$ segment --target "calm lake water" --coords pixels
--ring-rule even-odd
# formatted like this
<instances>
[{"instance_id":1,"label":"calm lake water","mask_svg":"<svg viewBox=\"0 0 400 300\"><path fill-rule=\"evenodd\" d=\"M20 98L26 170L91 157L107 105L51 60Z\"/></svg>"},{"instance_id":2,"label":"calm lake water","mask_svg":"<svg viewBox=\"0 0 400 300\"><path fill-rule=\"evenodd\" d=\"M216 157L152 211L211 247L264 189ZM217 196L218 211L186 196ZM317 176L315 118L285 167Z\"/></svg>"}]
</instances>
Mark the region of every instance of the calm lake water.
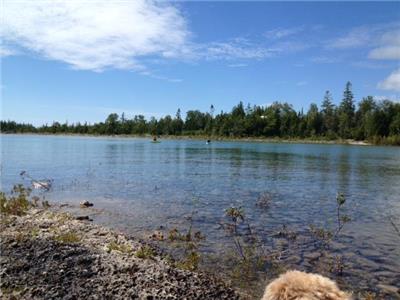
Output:
<instances>
[{"instance_id":1,"label":"calm lake water","mask_svg":"<svg viewBox=\"0 0 400 300\"><path fill-rule=\"evenodd\" d=\"M345 271L344 277L373 288L379 283L400 285L400 238L390 223L389 217L400 227L400 148L363 146L234 142L214 142L207 146L204 141L172 140L163 140L159 143L152 143L148 139L47 136L23 135L1 135L1 183L3 191L7 191L15 184L23 181L19 175L23 169L34 178L54 178L53 190L45 194L47 199L54 202L76 204L83 200L94 202L97 209L105 209L105 212L94 216L94 221L133 233L141 233L156 229L161 225L171 227L180 224L194 209L198 211L193 225L207 235L207 248L212 251L225 248L226 238L218 227L226 208L233 205L243 207L251 223L265 239L276 229L285 224L293 230L306 232L309 224L327 224L335 220L336 193L341 192L346 196L346 212L353 220L343 229L343 235L335 246L337 251L344 255L351 271ZM272 206L266 210L255 205L260 195L266 192L272 197ZM307 265L302 257L294 264Z\"/></svg>"}]
</instances>

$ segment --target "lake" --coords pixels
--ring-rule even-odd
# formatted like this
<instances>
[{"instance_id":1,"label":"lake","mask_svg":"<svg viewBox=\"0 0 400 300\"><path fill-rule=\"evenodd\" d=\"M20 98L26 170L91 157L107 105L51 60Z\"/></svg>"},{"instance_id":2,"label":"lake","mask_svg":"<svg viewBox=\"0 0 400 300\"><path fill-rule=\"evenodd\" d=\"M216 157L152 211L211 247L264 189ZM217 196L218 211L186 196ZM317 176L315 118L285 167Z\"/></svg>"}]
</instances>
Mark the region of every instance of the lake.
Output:
<instances>
[{"instance_id":1,"label":"lake","mask_svg":"<svg viewBox=\"0 0 400 300\"><path fill-rule=\"evenodd\" d=\"M347 266L342 276L343 280L374 290L378 284L398 285L400 281L400 238L389 220L400 226L400 148L367 146L241 142L213 142L208 145L203 141L161 139L161 143L153 143L147 138L86 137L23 135L1 135L1 183L3 191L9 191L14 183L30 183L19 176L22 169L35 179L54 178L53 189L44 196L51 202L77 204L85 199L93 202L100 213L93 215L94 221L131 233L140 234L149 232L163 226L180 226L193 211L197 211L193 221L194 226L208 236L204 248L210 252L217 252L224 249L228 240L218 225L224 218L224 210L231 206L242 207L248 220L256 229L266 244L271 243L270 234L283 225L299 232L307 232L310 224L327 225L334 224L336 213L336 193L343 193L347 200L343 211L353 219L344 228L340 237L334 246L336 252L344 255ZM306 259L307 246L291 265L311 270ZM272 199L268 209L258 207L255 202L265 193Z\"/></svg>"}]
</instances>

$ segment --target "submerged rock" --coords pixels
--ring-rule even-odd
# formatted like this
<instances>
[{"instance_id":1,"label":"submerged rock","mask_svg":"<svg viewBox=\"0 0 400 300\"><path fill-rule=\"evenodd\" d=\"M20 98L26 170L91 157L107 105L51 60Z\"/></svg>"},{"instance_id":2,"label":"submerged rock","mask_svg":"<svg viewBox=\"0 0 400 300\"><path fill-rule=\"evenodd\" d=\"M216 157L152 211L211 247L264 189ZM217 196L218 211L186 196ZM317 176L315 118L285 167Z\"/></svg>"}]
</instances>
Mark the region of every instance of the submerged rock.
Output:
<instances>
[{"instance_id":1,"label":"submerged rock","mask_svg":"<svg viewBox=\"0 0 400 300\"><path fill-rule=\"evenodd\" d=\"M88 201L84 201L80 203L80 207L82 208L85 208L94 206L94 204Z\"/></svg>"},{"instance_id":2,"label":"submerged rock","mask_svg":"<svg viewBox=\"0 0 400 300\"><path fill-rule=\"evenodd\" d=\"M84 221L94 221L88 216L77 216L75 219L77 220Z\"/></svg>"}]
</instances>

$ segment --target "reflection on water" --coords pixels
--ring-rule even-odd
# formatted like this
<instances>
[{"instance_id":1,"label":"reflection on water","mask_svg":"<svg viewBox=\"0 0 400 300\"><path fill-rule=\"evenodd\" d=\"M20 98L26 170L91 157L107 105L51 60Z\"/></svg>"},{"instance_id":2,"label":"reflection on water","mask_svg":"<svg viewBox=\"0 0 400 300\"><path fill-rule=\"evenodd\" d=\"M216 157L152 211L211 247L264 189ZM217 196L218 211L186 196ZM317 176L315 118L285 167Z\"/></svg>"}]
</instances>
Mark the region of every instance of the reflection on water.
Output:
<instances>
[{"instance_id":1,"label":"reflection on water","mask_svg":"<svg viewBox=\"0 0 400 300\"><path fill-rule=\"evenodd\" d=\"M215 225L220 221L225 209L231 205L242 206L253 224L262 232L267 233L285 223L299 230L306 230L309 223L319 224L328 222L335 205L336 192L343 192L347 198L347 212L353 219L351 225L345 228L341 251L347 254L355 271L361 278L368 277L368 284L374 285L384 279L390 284L400 283L400 240L388 221L389 214L399 225L400 205L400 149L392 147L369 147L334 145L277 144L229 142L214 142L209 145L202 141L182 141L164 140L160 143L152 143L146 139L135 139L1 135L2 159L1 190L9 190L12 185L20 181L19 172L26 169L33 178L49 177L54 179L54 190L46 196L51 201L76 203L84 199L96 203L97 208L105 208L112 213L98 216L96 221L132 232L140 232L156 228L160 225L174 224L193 210L193 200L197 198L196 209L201 212L194 224L207 234L209 249L220 247L223 239ZM255 202L260 194L266 191L274 195L273 205L267 212L256 207Z\"/></svg>"}]
</instances>

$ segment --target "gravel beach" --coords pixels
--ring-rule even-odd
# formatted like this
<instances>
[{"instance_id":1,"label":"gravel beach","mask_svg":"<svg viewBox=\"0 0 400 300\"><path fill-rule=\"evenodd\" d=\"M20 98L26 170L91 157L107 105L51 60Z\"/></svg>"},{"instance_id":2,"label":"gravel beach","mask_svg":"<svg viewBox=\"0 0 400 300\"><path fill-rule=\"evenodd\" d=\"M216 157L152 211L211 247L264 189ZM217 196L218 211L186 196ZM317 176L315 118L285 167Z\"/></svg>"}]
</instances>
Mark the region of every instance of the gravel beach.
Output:
<instances>
[{"instance_id":1,"label":"gravel beach","mask_svg":"<svg viewBox=\"0 0 400 300\"><path fill-rule=\"evenodd\" d=\"M220 280L209 275L178 269L170 265L168 260L144 241L137 240L103 227L79 220L68 214L46 210L30 209L25 216L2 216L0 232L1 241L0 274L0 299L239 299L240 295Z\"/></svg>"}]
</instances>

